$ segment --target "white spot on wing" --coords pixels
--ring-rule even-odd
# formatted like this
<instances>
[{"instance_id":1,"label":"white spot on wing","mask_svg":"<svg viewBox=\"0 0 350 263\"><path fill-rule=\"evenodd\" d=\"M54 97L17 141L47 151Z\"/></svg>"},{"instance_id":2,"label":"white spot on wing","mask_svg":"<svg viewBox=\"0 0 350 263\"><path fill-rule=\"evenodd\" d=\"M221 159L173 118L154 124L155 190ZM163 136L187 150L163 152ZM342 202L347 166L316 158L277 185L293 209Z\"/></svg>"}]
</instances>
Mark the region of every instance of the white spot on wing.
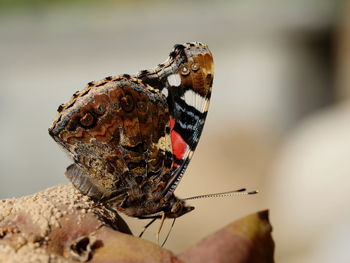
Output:
<instances>
[{"instance_id":1,"label":"white spot on wing","mask_svg":"<svg viewBox=\"0 0 350 263\"><path fill-rule=\"evenodd\" d=\"M168 89L167 88L163 88L162 90L162 94L166 96L164 97L168 97Z\"/></svg>"},{"instance_id":2,"label":"white spot on wing","mask_svg":"<svg viewBox=\"0 0 350 263\"><path fill-rule=\"evenodd\" d=\"M197 93L192 90L187 90L183 96L182 98L184 99L187 104L197 109L198 111L203 112L207 111L209 103L209 100L203 97Z\"/></svg>"},{"instance_id":3,"label":"white spot on wing","mask_svg":"<svg viewBox=\"0 0 350 263\"><path fill-rule=\"evenodd\" d=\"M154 145L158 148L164 151L172 152L172 146L170 134L166 134L166 135L160 138L159 139L157 143L158 144L152 144Z\"/></svg>"},{"instance_id":4,"label":"white spot on wing","mask_svg":"<svg viewBox=\"0 0 350 263\"><path fill-rule=\"evenodd\" d=\"M174 86L176 87L180 86L181 82L181 79L179 74L171 74L173 75L169 75L167 78L168 82L170 86Z\"/></svg>"}]
</instances>

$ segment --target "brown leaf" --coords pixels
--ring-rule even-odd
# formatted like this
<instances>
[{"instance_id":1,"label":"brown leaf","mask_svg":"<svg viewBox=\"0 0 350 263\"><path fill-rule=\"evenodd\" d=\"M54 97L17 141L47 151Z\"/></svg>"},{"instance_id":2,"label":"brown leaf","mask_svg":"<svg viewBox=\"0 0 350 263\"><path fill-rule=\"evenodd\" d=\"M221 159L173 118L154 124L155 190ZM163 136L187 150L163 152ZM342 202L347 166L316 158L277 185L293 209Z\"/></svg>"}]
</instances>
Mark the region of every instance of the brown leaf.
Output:
<instances>
[{"instance_id":1,"label":"brown leaf","mask_svg":"<svg viewBox=\"0 0 350 263\"><path fill-rule=\"evenodd\" d=\"M232 223L210 236L206 238L193 247L178 256L186 263L204 263L208 262L213 263L248 263L246 262L253 263L257 262L262 263L270 263L274 262L273 253L274 255L274 242L271 236L272 227L271 226L268 219L268 210L257 212Z\"/></svg>"},{"instance_id":2,"label":"brown leaf","mask_svg":"<svg viewBox=\"0 0 350 263\"><path fill-rule=\"evenodd\" d=\"M38 262L51 262L55 263L80 262L106 263L110 262L155 263L159 262L168 263L184 263L209 262L213 263L226 262L257 262L268 263L273 262L274 243L271 237L271 226L268 221L268 212L265 211L250 215L231 224L200 242L189 250L177 256L170 251L148 241L132 236L129 228L116 212L104 204L96 202L82 195L70 185L54 187L33 195L15 199L0 200L0 261L9 263Z\"/></svg>"},{"instance_id":3,"label":"brown leaf","mask_svg":"<svg viewBox=\"0 0 350 263\"><path fill-rule=\"evenodd\" d=\"M152 242L114 231L108 228L102 228L98 231L96 236L98 240L102 240L103 246L96 250L93 256L93 263L121 262L126 263L130 262L135 263L155 263L159 262L168 263L166 262L172 263L179 262L174 255L170 251L160 247Z\"/></svg>"}]
</instances>

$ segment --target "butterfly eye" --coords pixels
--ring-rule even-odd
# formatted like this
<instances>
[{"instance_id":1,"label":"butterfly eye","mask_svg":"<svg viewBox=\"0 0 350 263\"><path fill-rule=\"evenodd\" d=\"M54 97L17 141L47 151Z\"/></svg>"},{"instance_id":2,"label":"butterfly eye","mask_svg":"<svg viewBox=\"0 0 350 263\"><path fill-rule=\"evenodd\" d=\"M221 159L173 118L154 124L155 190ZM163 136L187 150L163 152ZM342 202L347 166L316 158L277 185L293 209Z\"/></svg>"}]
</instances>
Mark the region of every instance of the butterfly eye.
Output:
<instances>
[{"instance_id":1,"label":"butterfly eye","mask_svg":"<svg viewBox=\"0 0 350 263\"><path fill-rule=\"evenodd\" d=\"M193 63L191 67L193 71L198 71L199 67L200 66L196 63L194 63L194 65Z\"/></svg>"},{"instance_id":2,"label":"butterfly eye","mask_svg":"<svg viewBox=\"0 0 350 263\"><path fill-rule=\"evenodd\" d=\"M189 69L185 66L181 69L181 74L184 76L188 75L190 73Z\"/></svg>"},{"instance_id":3,"label":"butterfly eye","mask_svg":"<svg viewBox=\"0 0 350 263\"><path fill-rule=\"evenodd\" d=\"M106 110L106 106L103 104L101 104L97 106L94 110L96 114L102 115L104 114Z\"/></svg>"},{"instance_id":4,"label":"butterfly eye","mask_svg":"<svg viewBox=\"0 0 350 263\"><path fill-rule=\"evenodd\" d=\"M80 119L80 123L83 127L87 128L91 126L92 124L93 126L94 119L93 115L91 113L87 113Z\"/></svg>"}]
</instances>

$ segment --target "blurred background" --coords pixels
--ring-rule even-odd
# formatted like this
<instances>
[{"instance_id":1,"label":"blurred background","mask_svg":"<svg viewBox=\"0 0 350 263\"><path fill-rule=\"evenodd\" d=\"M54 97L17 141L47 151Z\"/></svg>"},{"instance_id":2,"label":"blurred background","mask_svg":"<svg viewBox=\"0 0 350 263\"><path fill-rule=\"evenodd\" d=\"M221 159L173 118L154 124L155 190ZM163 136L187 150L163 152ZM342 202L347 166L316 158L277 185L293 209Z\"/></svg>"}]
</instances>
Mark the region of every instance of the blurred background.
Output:
<instances>
[{"instance_id":1,"label":"blurred background","mask_svg":"<svg viewBox=\"0 0 350 263\"><path fill-rule=\"evenodd\" d=\"M83 88L87 82L122 73L135 73L141 69L150 68L164 61L174 44L191 41L201 41L209 44L215 60L215 75L211 107L201 141L186 174L176 192L177 196L184 197L246 187L262 191L257 195L239 198L205 199L190 202L197 208L194 212L178 219L166 247L179 253L202 238L236 219L258 210L269 209L276 246L276 262L294 263L319 262L350 262L350 211L348 202L350 198L350 89L350 2L337 0L253 1L234 0L208 1L124 1L0 0L0 198L16 197L33 193L54 185L67 182L63 174L70 161L48 134L47 130L55 116L58 105L68 100L75 91ZM134 233L138 234L146 221L126 218ZM146 234L149 240L154 241L157 225ZM166 233L169 222L164 229Z\"/></svg>"}]
</instances>

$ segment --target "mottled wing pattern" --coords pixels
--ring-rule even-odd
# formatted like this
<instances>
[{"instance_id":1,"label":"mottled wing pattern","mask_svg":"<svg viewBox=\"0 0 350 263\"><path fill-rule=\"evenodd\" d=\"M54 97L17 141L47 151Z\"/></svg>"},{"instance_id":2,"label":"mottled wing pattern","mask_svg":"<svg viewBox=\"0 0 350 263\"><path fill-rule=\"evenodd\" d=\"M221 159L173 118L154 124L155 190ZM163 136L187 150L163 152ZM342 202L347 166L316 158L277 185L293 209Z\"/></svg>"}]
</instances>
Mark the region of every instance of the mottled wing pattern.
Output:
<instances>
[{"instance_id":1,"label":"mottled wing pattern","mask_svg":"<svg viewBox=\"0 0 350 263\"><path fill-rule=\"evenodd\" d=\"M181 179L197 145L204 125L208 110L214 71L213 58L209 50L207 45L197 42L193 42L182 45L176 45L170 54L168 60L153 70L143 70L135 76L140 79L145 83L159 90L166 96L170 114L170 129L172 144L174 161L171 173L171 177L164 191L164 196L170 196Z\"/></svg>"},{"instance_id":2,"label":"mottled wing pattern","mask_svg":"<svg viewBox=\"0 0 350 263\"><path fill-rule=\"evenodd\" d=\"M66 175L72 182L75 187L85 194L98 200L106 200L117 196L121 198L132 194L134 199L143 200L143 195L156 188L170 171L173 160L171 153L171 143L168 106L165 99L160 92L145 84L138 79L132 78L128 75L110 77L95 83L91 83L83 90L75 94L69 102L59 107L59 113L49 130L50 135L69 153L75 162L67 168Z\"/></svg>"}]
</instances>

